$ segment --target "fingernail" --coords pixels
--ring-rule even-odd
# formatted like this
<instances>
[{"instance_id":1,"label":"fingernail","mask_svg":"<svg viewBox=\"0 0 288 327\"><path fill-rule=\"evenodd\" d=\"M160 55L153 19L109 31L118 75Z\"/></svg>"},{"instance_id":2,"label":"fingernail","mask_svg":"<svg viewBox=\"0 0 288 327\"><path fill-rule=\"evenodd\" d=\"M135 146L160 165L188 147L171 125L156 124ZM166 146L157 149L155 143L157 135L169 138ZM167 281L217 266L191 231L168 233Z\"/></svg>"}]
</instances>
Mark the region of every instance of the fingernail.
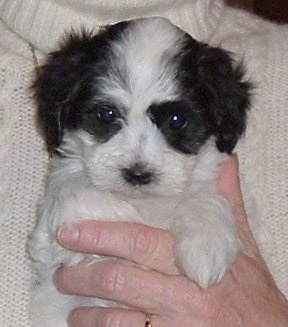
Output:
<instances>
[{"instance_id":1,"label":"fingernail","mask_svg":"<svg viewBox=\"0 0 288 327\"><path fill-rule=\"evenodd\" d=\"M58 232L57 236L60 243L60 244L65 245L72 245L78 242L79 238L79 229L75 226L72 226L68 227L61 227Z\"/></svg>"},{"instance_id":2,"label":"fingernail","mask_svg":"<svg viewBox=\"0 0 288 327\"><path fill-rule=\"evenodd\" d=\"M60 278L60 276L59 278L61 271L60 273L61 266L58 268L57 268L53 276L53 283L55 287L56 287L59 292L60 292L59 282Z\"/></svg>"},{"instance_id":3,"label":"fingernail","mask_svg":"<svg viewBox=\"0 0 288 327\"><path fill-rule=\"evenodd\" d=\"M67 323L69 327L76 326L75 323L76 320L77 322L76 318L77 320L77 313L79 309L80 308L76 308L72 310L68 315L67 319Z\"/></svg>"},{"instance_id":4,"label":"fingernail","mask_svg":"<svg viewBox=\"0 0 288 327\"><path fill-rule=\"evenodd\" d=\"M53 276L53 283L56 288L58 291L59 292L63 294L70 294L69 289L70 291L70 284L69 273L69 269L63 265L61 265L61 266L57 268Z\"/></svg>"}]
</instances>

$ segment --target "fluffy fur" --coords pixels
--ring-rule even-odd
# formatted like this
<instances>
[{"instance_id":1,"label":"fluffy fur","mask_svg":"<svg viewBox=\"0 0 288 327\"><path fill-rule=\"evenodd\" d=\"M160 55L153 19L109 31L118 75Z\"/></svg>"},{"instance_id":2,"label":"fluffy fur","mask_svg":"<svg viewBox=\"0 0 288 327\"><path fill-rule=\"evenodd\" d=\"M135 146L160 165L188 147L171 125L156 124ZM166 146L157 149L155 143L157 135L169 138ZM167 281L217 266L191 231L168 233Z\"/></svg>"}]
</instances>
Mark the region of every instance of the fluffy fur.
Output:
<instances>
[{"instance_id":1,"label":"fluffy fur","mask_svg":"<svg viewBox=\"0 0 288 327\"><path fill-rule=\"evenodd\" d=\"M163 18L150 18L124 22L105 27L98 34L83 32L79 34L73 33L64 41L59 50L51 54L41 70L34 86L39 107L39 120L45 135L49 151L53 154L48 178L46 195L39 211L39 219L29 244L30 253L38 273L38 280L33 292L32 317L34 327L65 327L68 312L77 305L114 305L104 300L67 296L58 293L51 282L55 269L62 263L73 265L83 261L88 262L98 260L95 256L72 253L60 247L55 238L55 234L59 226L72 224L85 219L98 219L114 221L132 221L168 229L174 234L177 242L176 255L187 276L203 287L219 282L232 264L241 247L230 205L217 191L216 183L220 164L232 150L245 128L249 97L250 84L243 80L243 74L240 66L235 65L229 53L219 48L215 48L199 42Z\"/></svg>"}]
</instances>

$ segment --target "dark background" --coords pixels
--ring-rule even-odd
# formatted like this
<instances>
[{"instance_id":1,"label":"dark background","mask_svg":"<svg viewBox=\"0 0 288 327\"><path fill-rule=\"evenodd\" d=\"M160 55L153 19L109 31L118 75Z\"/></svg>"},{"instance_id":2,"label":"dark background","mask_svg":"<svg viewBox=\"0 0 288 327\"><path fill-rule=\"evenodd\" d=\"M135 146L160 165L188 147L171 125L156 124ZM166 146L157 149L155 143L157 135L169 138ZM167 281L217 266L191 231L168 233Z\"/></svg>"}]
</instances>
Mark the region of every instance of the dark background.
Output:
<instances>
[{"instance_id":1,"label":"dark background","mask_svg":"<svg viewBox=\"0 0 288 327\"><path fill-rule=\"evenodd\" d=\"M238 7L246 10L268 19L274 21L281 23L288 23L288 0L226 0L226 4L234 7Z\"/></svg>"}]
</instances>

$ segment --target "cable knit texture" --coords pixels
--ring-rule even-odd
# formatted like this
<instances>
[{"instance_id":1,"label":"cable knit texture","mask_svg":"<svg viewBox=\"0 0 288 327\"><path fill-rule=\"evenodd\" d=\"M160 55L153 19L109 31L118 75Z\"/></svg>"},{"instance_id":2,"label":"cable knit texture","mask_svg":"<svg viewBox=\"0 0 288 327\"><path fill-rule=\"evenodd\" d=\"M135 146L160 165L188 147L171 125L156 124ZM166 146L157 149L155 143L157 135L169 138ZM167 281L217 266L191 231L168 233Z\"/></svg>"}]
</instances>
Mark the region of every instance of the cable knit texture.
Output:
<instances>
[{"instance_id":1,"label":"cable knit texture","mask_svg":"<svg viewBox=\"0 0 288 327\"><path fill-rule=\"evenodd\" d=\"M29 42L39 49L38 58L56 47L59 39L64 32L84 26L97 29L97 26L122 20L142 16L165 16L198 39L222 46L235 53L236 58L244 61L247 67L247 76L256 83L256 87L247 132L237 148L240 158L244 194L248 194L246 202L247 207L255 215L254 203L250 201L252 193L256 200L260 223L253 222L253 229L266 260L281 290L288 296L288 162L288 78L288 27L275 25L243 12L224 7L220 0L148 0L144 1L130 0L121 1L115 0L0 0L0 181L0 327L29 327L27 307L31 280L29 261L25 252L26 240L35 223L37 203L43 194L45 174L48 159L44 147L44 143L37 131L35 120L35 107L29 89L31 82L33 67L33 60L29 45Z\"/></svg>"},{"instance_id":2,"label":"cable knit texture","mask_svg":"<svg viewBox=\"0 0 288 327\"><path fill-rule=\"evenodd\" d=\"M47 155L44 150L43 143L36 131L34 115L35 109L32 103L28 88L31 78L31 61L24 58L31 58L29 46L10 32L1 24L0 29L1 38L0 43L0 323L1 327L29 326L27 307L29 295L29 285L31 281L30 265L26 253L26 244L27 236L34 224L37 200L43 192L43 179Z\"/></svg>"}]
</instances>

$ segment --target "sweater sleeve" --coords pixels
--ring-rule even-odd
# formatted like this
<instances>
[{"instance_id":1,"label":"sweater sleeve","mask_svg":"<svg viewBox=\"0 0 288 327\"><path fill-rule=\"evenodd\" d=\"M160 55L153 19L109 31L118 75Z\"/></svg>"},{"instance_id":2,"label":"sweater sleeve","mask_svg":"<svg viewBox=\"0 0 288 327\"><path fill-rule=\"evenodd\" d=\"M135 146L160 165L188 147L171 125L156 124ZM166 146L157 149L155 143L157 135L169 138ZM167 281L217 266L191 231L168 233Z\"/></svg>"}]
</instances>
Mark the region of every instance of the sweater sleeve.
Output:
<instances>
[{"instance_id":1,"label":"sweater sleeve","mask_svg":"<svg viewBox=\"0 0 288 327\"><path fill-rule=\"evenodd\" d=\"M262 68L264 73L262 84L263 108L259 108L259 115L266 115L265 142L265 160L262 164L264 167L262 178L265 180L262 204L263 219L272 237L272 241L270 245L270 259L271 269L279 286L288 297L288 189L288 77L288 41L288 25L278 26L274 24L268 35L269 41L269 47L267 53L267 60Z\"/></svg>"},{"instance_id":2,"label":"sweater sleeve","mask_svg":"<svg viewBox=\"0 0 288 327\"><path fill-rule=\"evenodd\" d=\"M38 201L43 193L43 180L47 159L44 143L39 135L35 126L35 107L29 89L31 83L33 64L29 47L26 43L6 28L0 20L0 156L0 327L29 326L27 306L29 300L31 277L30 263L26 253L26 246L27 238L35 223L36 210Z\"/></svg>"},{"instance_id":3,"label":"sweater sleeve","mask_svg":"<svg viewBox=\"0 0 288 327\"><path fill-rule=\"evenodd\" d=\"M257 204L257 212L258 220L252 228L255 232L256 239L268 265L280 289L288 298L288 221L288 125L288 55L288 25L279 26L267 22L262 28L263 32L254 38L253 46L246 44L247 48L248 72L249 78L253 80L255 84L253 103L251 110L246 134L239 148L241 171L246 181L247 187L243 191L248 194L248 190L254 194Z\"/></svg>"},{"instance_id":4,"label":"sweater sleeve","mask_svg":"<svg viewBox=\"0 0 288 327\"><path fill-rule=\"evenodd\" d=\"M244 63L246 70L246 78L253 82L255 87L252 96L252 105L249 115L246 133L240 142L236 150L239 156L243 190L246 207L250 215L250 224L265 259L278 285L284 294L288 297L288 211L288 94L288 25L278 25L238 10L232 9L227 9L223 22L213 42L226 48L234 53L236 60Z\"/></svg>"}]
</instances>

